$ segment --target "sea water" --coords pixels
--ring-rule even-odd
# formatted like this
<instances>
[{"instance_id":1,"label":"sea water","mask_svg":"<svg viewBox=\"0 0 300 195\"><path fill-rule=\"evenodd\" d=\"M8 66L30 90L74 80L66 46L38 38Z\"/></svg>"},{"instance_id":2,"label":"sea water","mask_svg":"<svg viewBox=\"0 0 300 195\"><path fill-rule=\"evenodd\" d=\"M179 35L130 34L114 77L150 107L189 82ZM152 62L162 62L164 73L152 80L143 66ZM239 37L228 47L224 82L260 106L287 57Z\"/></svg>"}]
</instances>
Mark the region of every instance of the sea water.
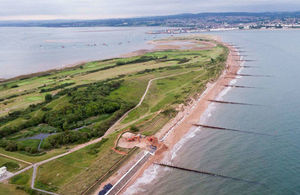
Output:
<instances>
[{"instance_id":1,"label":"sea water","mask_svg":"<svg viewBox=\"0 0 300 195\"><path fill-rule=\"evenodd\" d=\"M55 68L62 68L68 65L71 65L86 61L105 59L115 57L140 49L145 49L150 48L147 41L164 37L170 35L161 34L155 35L151 34L147 34L147 32L163 28L157 27L98 27L64 28L23 27L0 27L0 78L9 78L30 73L43 71Z\"/></svg>"},{"instance_id":2,"label":"sea water","mask_svg":"<svg viewBox=\"0 0 300 195\"><path fill-rule=\"evenodd\" d=\"M155 166L151 166L137 182L128 189L125 194L142 194L161 195L166 194L179 195L183 194L194 195L203 194L207 195L224 194L250 195L255 194L300 194L300 30L283 30L279 31L238 31L211 33L222 37L223 41L240 46L245 59L256 60L252 62L245 62L244 65L253 67L240 69L240 73L254 75L241 77L235 80L235 85L249 86L255 88L235 88L225 91L217 98L220 100L254 104L258 106L233 105L213 103L199 121L204 124L267 134L272 136L267 136L228 131L223 131L200 128L194 128L180 141L163 161L174 165L191 169L206 171L236 178L257 182L251 183L172 169Z\"/></svg>"}]
</instances>

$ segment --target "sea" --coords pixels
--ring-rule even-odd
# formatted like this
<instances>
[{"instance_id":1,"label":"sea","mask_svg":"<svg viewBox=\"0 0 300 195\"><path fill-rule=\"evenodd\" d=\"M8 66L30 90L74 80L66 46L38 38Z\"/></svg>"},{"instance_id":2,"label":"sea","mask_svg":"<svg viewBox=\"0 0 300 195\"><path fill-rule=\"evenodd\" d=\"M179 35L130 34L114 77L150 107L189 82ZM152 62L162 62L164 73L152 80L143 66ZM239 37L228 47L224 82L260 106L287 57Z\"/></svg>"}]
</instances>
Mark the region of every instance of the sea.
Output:
<instances>
[{"instance_id":1,"label":"sea","mask_svg":"<svg viewBox=\"0 0 300 195\"><path fill-rule=\"evenodd\" d=\"M235 31L210 33L222 37L223 41L237 46L245 60L254 60L242 63L248 68L242 68L239 73L249 75L239 77L232 81L232 85L246 86L251 88L227 88L216 98L219 100L251 104L254 105L237 105L212 103L199 120L202 124L232 129L241 131L232 131L203 128L192 128L175 146L165 157L161 162L171 165L199 171L212 173L211 175L160 167L156 165L150 166L136 182L126 190L125 194L164 195L168 194L175 195L257 195L273 194L284 195L300 194L300 52L300 30L280 30L276 31L262 30L255 31ZM251 134L253 132L260 134Z\"/></svg>"},{"instance_id":2,"label":"sea","mask_svg":"<svg viewBox=\"0 0 300 195\"><path fill-rule=\"evenodd\" d=\"M236 195L285 194L289 195L300 194L300 30L254 30L246 31L213 32L208 34L220 36L223 41L237 46L244 59L254 61L247 61L242 64L247 67L241 69L239 73L247 75L236 78L231 84L250 87L252 88L227 88L218 96L218 100L244 103L253 105L240 105L211 103L209 107L199 120L203 124L238 130L234 131L202 128L192 128L163 159L164 163L195 170L213 173L209 175L175 169L165 168L154 165L149 167L135 183L126 190L125 194L164 195L196 195L200 194L209 195ZM80 62L114 57L133 51L150 47L146 42L150 40L161 38L170 35L160 35L146 34L146 32L162 28L147 28L143 27L131 28L34 28L0 28L0 78L8 78L24 74L62 67ZM246 131L260 133L256 134L246 133Z\"/></svg>"},{"instance_id":3,"label":"sea","mask_svg":"<svg viewBox=\"0 0 300 195\"><path fill-rule=\"evenodd\" d=\"M161 34L148 34L148 32L165 29L161 27L100 27L61 28L31 27L0 27L0 78L5 79L21 75L44 71L51 69L62 68L84 62L112 58L141 49L151 49L151 46L146 42L171 35Z\"/></svg>"}]
</instances>

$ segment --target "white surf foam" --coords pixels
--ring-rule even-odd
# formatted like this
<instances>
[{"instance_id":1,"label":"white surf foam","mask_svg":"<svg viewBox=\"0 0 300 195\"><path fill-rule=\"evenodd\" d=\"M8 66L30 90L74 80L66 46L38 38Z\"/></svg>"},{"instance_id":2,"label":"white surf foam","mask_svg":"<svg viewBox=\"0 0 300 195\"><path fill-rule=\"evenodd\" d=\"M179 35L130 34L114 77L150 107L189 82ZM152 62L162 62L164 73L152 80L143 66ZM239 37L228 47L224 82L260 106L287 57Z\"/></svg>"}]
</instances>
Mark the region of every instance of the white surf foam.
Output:
<instances>
[{"instance_id":1,"label":"white surf foam","mask_svg":"<svg viewBox=\"0 0 300 195\"><path fill-rule=\"evenodd\" d=\"M162 172L164 168L157 166L151 165L150 167L145 170L142 176L138 178L134 184L127 188L125 192L122 194L126 195L129 195L140 194L147 191L146 190L141 186L145 186L143 185L148 184L154 181L154 180L159 178L159 174L157 174Z\"/></svg>"}]
</instances>

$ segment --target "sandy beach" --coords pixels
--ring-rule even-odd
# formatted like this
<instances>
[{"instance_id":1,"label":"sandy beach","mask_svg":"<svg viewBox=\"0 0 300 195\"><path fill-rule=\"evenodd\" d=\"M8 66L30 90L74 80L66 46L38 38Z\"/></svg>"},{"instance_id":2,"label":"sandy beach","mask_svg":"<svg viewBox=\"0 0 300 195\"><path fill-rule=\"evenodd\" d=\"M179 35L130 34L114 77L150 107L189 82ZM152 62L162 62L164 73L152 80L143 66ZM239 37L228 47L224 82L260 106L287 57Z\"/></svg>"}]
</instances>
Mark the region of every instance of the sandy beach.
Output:
<instances>
[{"instance_id":1,"label":"sandy beach","mask_svg":"<svg viewBox=\"0 0 300 195\"><path fill-rule=\"evenodd\" d=\"M131 180L121 192L120 194L126 192L126 189L135 183L143 174L145 170L155 162L159 162L161 160L171 151L175 144L179 142L182 137L193 127L192 123L197 123L203 114L211 103L206 100L210 99L214 99L225 89L224 85L228 85L235 77L234 75L239 71L241 63L239 53L230 45L221 42L219 38L215 38L216 42L226 45L229 49L229 53L226 64L226 67L220 77L215 81L207 85L207 89L201 94L199 94L198 99L191 101L190 104L182 108L182 111L179 112L176 117L162 128L156 135L160 140L163 140L163 144L161 148L159 148L154 156L149 159L139 171L135 174Z\"/></svg>"},{"instance_id":2,"label":"sandy beach","mask_svg":"<svg viewBox=\"0 0 300 195\"><path fill-rule=\"evenodd\" d=\"M123 57L132 57L146 54L146 53L159 51L172 50L205 50L215 46L215 44L211 42L207 41L199 41L195 40L193 41L189 40L185 40L175 39L178 37L174 37L173 39L164 40L160 40L148 41L147 44L153 48L149 49L143 49L132 52L122 55L120 56Z\"/></svg>"}]
</instances>

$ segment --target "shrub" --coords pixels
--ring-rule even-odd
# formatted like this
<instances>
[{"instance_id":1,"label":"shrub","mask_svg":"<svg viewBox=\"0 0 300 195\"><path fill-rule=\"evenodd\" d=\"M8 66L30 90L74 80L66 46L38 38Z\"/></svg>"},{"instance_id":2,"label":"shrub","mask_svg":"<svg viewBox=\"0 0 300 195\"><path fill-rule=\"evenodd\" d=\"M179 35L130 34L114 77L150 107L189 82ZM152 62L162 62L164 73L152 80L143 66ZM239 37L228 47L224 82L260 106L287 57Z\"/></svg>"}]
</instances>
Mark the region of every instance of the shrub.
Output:
<instances>
[{"instance_id":1,"label":"shrub","mask_svg":"<svg viewBox=\"0 0 300 195\"><path fill-rule=\"evenodd\" d=\"M52 101L52 95L50 94L46 94L45 99L46 102L48 102Z\"/></svg>"},{"instance_id":2,"label":"shrub","mask_svg":"<svg viewBox=\"0 0 300 195\"><path fill-rule=\"evenodd\" d=\"M12 171L16 170L20 168L19 164L18 164L14 162L7 162L3 164L2 163L1 167L4 166L6 167L8 171Z\"/></svg>"},{"instance_id":3,"label":"shrub","mask_svg":"<svg viewBox=\"0 0 300 195\"><path fill-rule=\"evenodd\" d=\"M139 132L141 130L139 128L134 125L130 127L130 131L133 132Z\"/></svg>"},{"instance_id":4,"label":"shrub","mask_svg":"<svg viewBox=\"0 0 300 195\"><path fill-rule=\"evenodd\" d=\"M173 108L169 108L165 110L161 113L167 116L174 117L177 113L177 111Z\"/></svg>"},{"instance_id":5,"label":"shrub","mask_svg":"<svg viewBox=\"0 0 300 195\"><path fill-rule=\"evenodd\" d=\"M9 141L5 148L5 150L10 151L17 151L18 148L16 143L11 141L10 143Z\"/></svg>"},{"instance_id":6,"label":"shrub","mask_svg":"<svg viewBox=\"0 0 300 195\"><path fill-rule=\"evenodd\" d=\"M11 88L15 88L20 87L16 84L15 84L11 86Z\"/></svg>"},{"instance_id":7,"label":"shrub","mask_svg":"<svg viewBox=\"0 0 300 195\"><path fill-rule=\"evenodd\" d=\"M73 82L71 83L66 83L59 85L49 88L45 89L41 89L40 92L41 93L53 91L58 89L62 89L68 86L70 86L76 83Z\"/></svg>"}]
</instances>

